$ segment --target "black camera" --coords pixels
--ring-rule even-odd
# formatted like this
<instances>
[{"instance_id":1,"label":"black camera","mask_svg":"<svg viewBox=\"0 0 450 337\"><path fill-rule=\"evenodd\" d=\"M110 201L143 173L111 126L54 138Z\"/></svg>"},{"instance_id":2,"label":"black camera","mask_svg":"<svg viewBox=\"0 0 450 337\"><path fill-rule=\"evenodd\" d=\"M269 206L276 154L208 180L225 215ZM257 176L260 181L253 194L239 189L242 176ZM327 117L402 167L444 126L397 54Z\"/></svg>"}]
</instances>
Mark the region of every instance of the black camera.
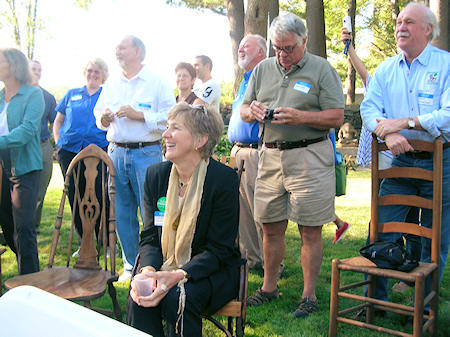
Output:
<instances>
[{"instance_id":1,"label":"black camera","mask_svg":"<svg viewBox=\"0 0 450 337\"><path fill-rule=\"evenodd\" d=\"M274 117L274 109L267 109L265 112L265 118L263 119L268 120L272 120L276 119Z\"/></svg>"}]
</instances>

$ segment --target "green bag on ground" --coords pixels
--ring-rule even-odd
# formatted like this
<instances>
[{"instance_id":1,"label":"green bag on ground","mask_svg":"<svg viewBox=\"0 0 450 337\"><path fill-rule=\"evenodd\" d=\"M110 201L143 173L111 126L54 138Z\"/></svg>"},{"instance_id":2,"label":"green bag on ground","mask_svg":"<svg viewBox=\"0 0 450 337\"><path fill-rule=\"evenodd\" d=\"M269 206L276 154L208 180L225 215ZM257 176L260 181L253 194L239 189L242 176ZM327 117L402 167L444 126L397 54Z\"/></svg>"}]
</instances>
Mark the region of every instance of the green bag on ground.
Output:
<instances>
[{"instance_id":1,"label":"green bag on ground","mask_svg":"<svg viewBox=\"0 0 450 337\"><path fill-rule=\"evenodd\" d=\"M347 194L346 193L347 168L345 162L345 161L342 156L343 155L338 152L336 152L337 164L335 165L336 187L336 196L339 196Z\"/></svg>"}]
</instances>

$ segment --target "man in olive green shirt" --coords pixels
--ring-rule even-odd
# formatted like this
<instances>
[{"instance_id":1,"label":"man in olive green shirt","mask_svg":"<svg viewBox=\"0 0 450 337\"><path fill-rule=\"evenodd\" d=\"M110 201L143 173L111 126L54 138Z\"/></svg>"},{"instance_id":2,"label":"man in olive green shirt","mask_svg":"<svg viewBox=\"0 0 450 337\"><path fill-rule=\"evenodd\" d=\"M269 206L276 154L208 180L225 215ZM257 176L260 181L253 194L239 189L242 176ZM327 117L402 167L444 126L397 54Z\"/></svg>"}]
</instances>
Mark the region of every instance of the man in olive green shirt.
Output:
<instances>
[{"instance_id":1,"label":"man in olive green shirt","mask_svg":"<svg viewBox=\"0 0 450 337\"><path fill-rule=\"evenodd\" d=\"M306 52L307 35L305 26L300 18L292 14L286 14L275 19L271 25L269 33L276 55L259 63L252 73L241 110L241 118L247 122L260 121L260 138L264 141L261 149L255 191L255 220L262 223L264 236L263 240L265 265L263 286L253 295L248 298L247 305L256 306L278 298L277 279L278 267L284 255L285 249L284 238L288 220L297 223L302 240L301 257L304 285L301 304L293 314L296 317L305 317L318 310L315 288L322 261L322 225L334 220L335 177L333 148L328 136L330 129L338 127L342 124L344 116L344 98L340 79L336 72L326 60ZM273 109L273 119L267 115L267 109Z\"/></svg>"}]
</instances>

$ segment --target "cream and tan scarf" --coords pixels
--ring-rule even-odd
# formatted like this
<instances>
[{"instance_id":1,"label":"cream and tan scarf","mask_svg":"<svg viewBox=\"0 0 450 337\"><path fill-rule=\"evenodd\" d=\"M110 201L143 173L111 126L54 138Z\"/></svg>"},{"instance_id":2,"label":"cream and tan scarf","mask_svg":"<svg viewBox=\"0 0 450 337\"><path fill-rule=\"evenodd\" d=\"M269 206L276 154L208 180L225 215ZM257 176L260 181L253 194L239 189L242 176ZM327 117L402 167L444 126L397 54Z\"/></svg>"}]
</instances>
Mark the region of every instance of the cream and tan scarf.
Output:
<instances>
[{"instance_id":1,"label":"cream and tan scarf","mask_svg":"<svg viewBox=\"0 0 450 337\"><path fill-rule=\"evenodd\" d=\"M161 270L168 271L175 270L181 267L191 260L191 246L196 227L197 219L200 210L204 184L207 168L209 163L209 159L204 160L202 159L190 179L183 199L181 203L179 201L179 192L180 190L178 173L174 165L172 166L169 181L166 204L166 211L162 231L161 243L163 258L163 263Z\"/></svg>"}]
</instances>

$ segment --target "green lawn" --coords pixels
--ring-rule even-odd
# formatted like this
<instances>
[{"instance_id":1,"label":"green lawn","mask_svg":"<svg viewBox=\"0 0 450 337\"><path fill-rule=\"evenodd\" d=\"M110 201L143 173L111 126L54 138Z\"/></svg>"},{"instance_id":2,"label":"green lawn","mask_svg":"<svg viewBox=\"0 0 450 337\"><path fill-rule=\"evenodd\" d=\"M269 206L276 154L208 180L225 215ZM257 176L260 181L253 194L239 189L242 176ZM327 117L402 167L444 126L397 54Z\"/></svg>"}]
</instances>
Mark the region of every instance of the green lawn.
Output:
<instances>
[{"instance_id":1,"label":"green lawn","mask_svg":"<svg viewBox=\"0 0 450 337\"><path fill-rule=\"evenodd\" d=\"M342 241L334 246L331 242L334 236L335 228L334 224L325 225L323 231L324 255L322 267L317 288L320 312L305 319L294 319L291 314L299 303L302 287L302 275L300 269L300 240L296 225L290 222L286 237L287 247L285 261L285 271L279 282L279 287L282 294L280 300L264 306L255 308L248 308L247 315L246 336L327 336L328 332L331 262L333 258L343 258L357 255L359 250L364 244L367 234L370 206L370 171L350 171L347 188L347 195L336 198L336 213L345 221L350 223L351 227ZM59 168L55 164L52 182L48 191L44 206L41 233L38 238L39 254L42 269L46 264L51 242L51 236L61 194L62 179ZM450 336L450 267L446 267L441 287L439 327L439 336ZM17 272L14 254L9 250L3 255L2 268L4 279L14 276ZM367 330L362 331L358 328L345 325L339 325L338 336L378 336L378 333ZM384 321L390 324L392 328L409 332L410 328L398 320L398 315L388 314ZM253 293L262 283L262 274L251 272L249 276L249 294ZM120 303L124 313L128 287L128 283L116 283ZM204 329L204 336L222 336L217 329L207 322ZM111 301L107 295L94 304L111 309ZM400 296L396 295L398 299L406 302L412 298L412 294L409 290L406 294ZM121 273L122 261L118 259L117 269ZM68 212L65 218L65 227L68 228ZM351 276L344 274L343 278L349 280Z\"/></svg>"}]
</instances>

